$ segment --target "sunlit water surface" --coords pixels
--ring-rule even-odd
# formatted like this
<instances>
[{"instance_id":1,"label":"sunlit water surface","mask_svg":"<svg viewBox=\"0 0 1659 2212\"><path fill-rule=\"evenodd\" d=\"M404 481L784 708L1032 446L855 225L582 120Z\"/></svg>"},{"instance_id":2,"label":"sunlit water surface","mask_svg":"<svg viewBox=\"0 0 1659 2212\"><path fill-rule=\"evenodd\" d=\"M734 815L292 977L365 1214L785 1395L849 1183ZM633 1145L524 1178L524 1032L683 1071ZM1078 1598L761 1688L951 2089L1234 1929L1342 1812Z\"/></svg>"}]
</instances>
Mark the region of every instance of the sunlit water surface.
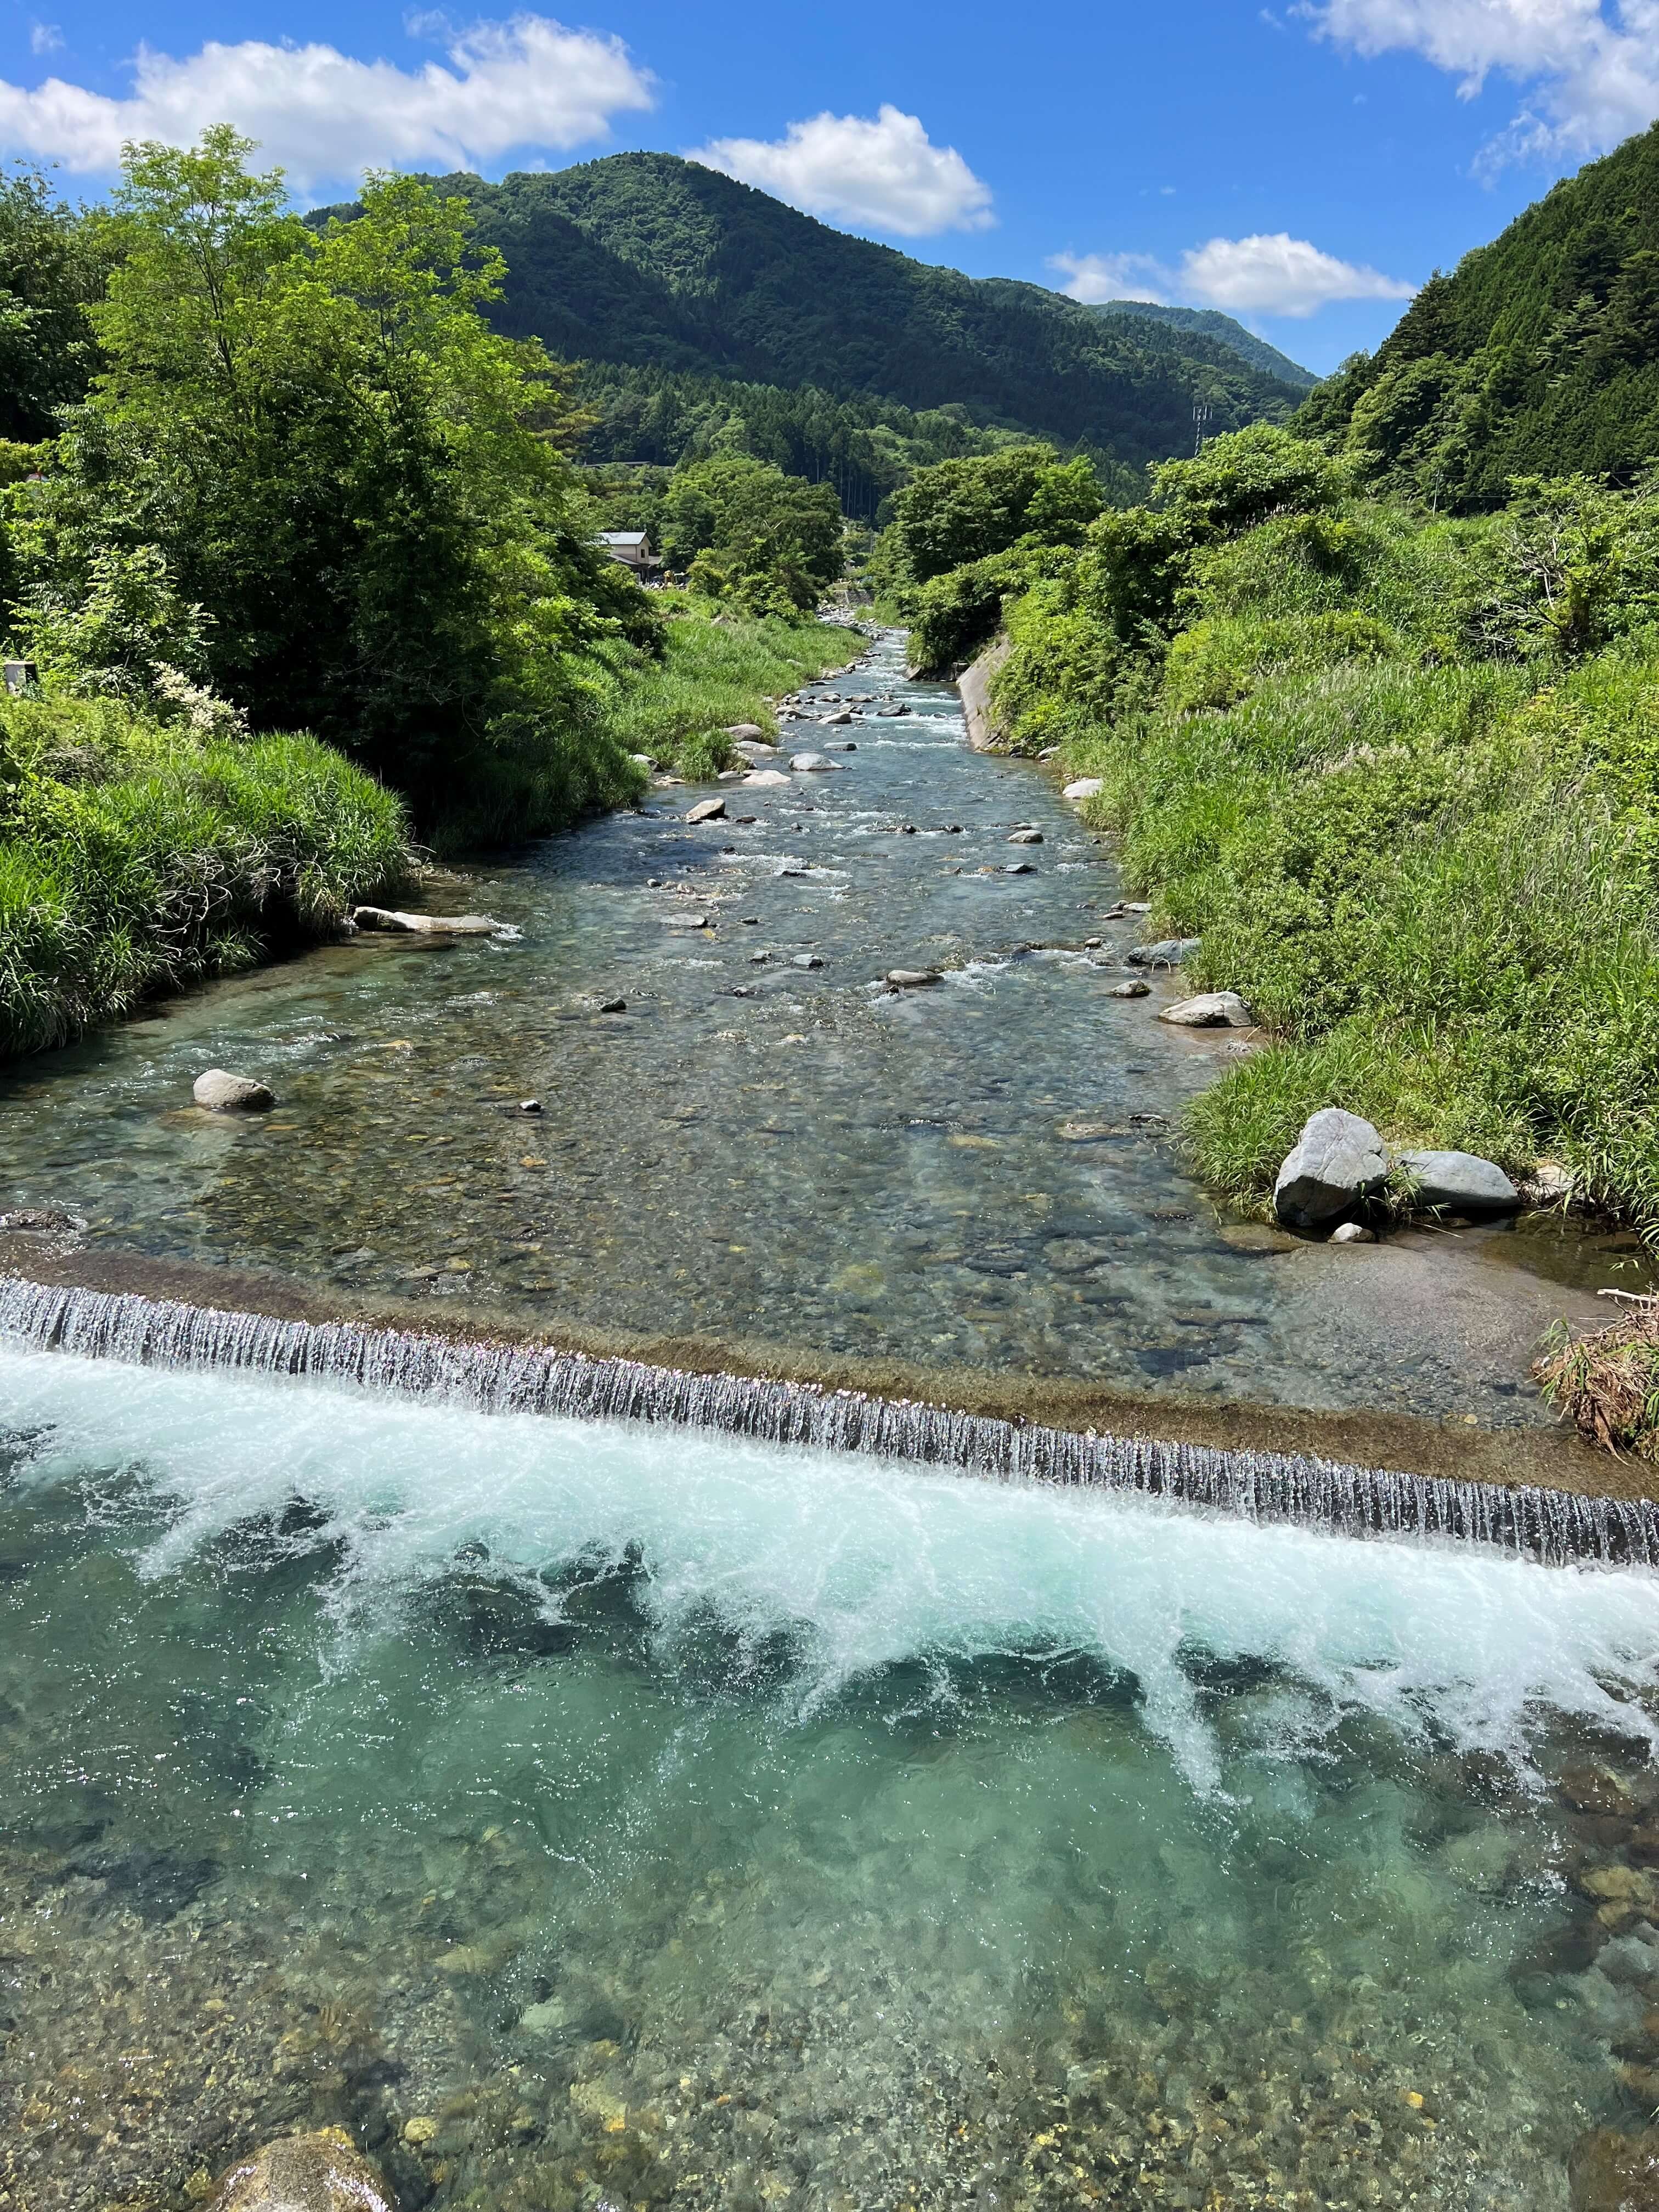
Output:
<instances>
[{"instance_id":1,"label":"sunlit water surface","mask_svg":"<svg viewBox=\"0 0 1659 2212\"><path fill-rule=\"evenodd\" d=\"M21 2206L184 2205L226 2159L287 2126L337 2119L375 2148L410 2206L1110 2204L1566 2206L1566 2156L1580 2132L1656 2102L1644 2039L1659 1958L1631 1840L1651 1818L1659 1586L1645 1573L1543 1570L1478 1551L1369 1544L690 1435L478 1415L298 1386L0 1352L0 2185ZM1600 1866L1615 1867L1627 1902L1594 1914Z\"/></svg>"},{"instance_id":2,"label":"sunlit water surface","mask_svg":"<svg viewBox=\"0 0 1659 2212\"><path fill-rule=\"evenodd\" d=\"M679 817L707 787L682 787L430 893L432 904L489 911L520 934L452 942L365 937L210 991L0 1077L0 1201L64 1206L89 1220L92 1246L278 1270L354 1296L659 1336L688 1333L811 1350L1320 1407L1374 1403L1497 1422L1544 1417L1523 1380L1530 1334L1493 1364L1464 1349L1462 1314L1365 1327L1329 1295L1322 1256L1221 1212L1182 1170L1170 1139L1184 1103L1227 1066L1232 1033L1175 1030L1155 1014L1182 986L1166 974L1141 1001L1112 996L1145 923L1107 917L1121 890L1110 854L1035 763L972 754L953 690L903 681L898 640L887 637L861 674L816 690L892 698L911 712L830 730L797 720L783 750L853 742L838 773L797 775L788 788L725 787L728 819L693 830ZM191 1084L213 1064L261 1075L278 1091L277 1112L246 1119L198 1112ZM886 995L878 982L893 966L943 969L938 988ZM1041 829L1041 845L1007 842L1023 822Z\"/></svg>"}]
</instances>

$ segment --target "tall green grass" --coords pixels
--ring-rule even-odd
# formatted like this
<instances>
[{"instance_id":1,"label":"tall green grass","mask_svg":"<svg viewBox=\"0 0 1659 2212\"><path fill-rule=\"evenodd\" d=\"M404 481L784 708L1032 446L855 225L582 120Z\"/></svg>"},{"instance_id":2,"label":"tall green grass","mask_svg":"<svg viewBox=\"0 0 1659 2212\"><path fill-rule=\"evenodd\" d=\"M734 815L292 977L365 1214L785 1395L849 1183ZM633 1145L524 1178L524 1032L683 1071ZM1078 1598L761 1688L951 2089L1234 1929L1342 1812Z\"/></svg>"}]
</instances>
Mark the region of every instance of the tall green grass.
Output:
<instances>
[{"instance_id":1,"label":"tall green grass","mask_svg":"<svg viewBox=\"0 0 1659 2212\"><path fill-rule=\"evenodd\" d=\"M810 679L847 663L852 641L844 629L806 619L798 622L720 613L709 605L676 593L669 598L665 648L660 659L637 659L617 666L606 696L605 711L610 730L629 753L648 755L656 765L693 778L709 776L726 763L729 755L724 729L746 721L772 730L772 703Z\"/></svg>"},{"instance_id":2,"label":"tall green grass","mask_svg":"<svg viewBox=\"0 0 1659 2212\"><path fill-rule=\"evenodd\" d=\"M1366 1115L1394 1141L1466 1147L1522 1173L1542 1156L1561 1161L1592 1199L1659 1236L1659 629L1650 629L1580 664L1477 658L1457 643L1458 611L1482 542L1476 526L1419 526L1370 511L1352 520L1279 517L1200 563L1183 628L1158 655L1151 702L1073 737L1066 768L1103 779L1091 817L1117 832L1126 880L1153 900L1158 932L1202 937L1193 986L1239 990L1274 1040L1193 1103L1185 1127L1196 1168L1215 1188L1260 1203L1309 1113L1333 1103Z\"/></svg>"},{"instance_id":3,"label":"tall green grass","mask_svg":"<svg viewBox=\"0 0 1659 2212\"><path fill-rule=\"evenodd\" d=\"M140 719L108 702L29 699L0 701L0 1052L9 1055L66 1042L95 1024L124 1015L145 999L256 962L273 945L328 933L353 900L398 890L411 871L400 803L331 750L305 736L202 738Z\"/></svg>"}]
</instances>

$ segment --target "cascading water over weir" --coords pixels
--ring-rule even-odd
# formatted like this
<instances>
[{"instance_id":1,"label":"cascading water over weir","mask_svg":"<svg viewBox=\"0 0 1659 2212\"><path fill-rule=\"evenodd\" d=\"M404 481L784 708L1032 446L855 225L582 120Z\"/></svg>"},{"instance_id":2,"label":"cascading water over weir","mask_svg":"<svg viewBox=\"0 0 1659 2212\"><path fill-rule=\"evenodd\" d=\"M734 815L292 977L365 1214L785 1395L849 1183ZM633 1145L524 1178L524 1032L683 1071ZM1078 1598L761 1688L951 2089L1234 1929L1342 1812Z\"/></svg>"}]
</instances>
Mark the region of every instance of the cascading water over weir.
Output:
<instances>
[{"instance_id":1,"label":"cascading water over weir","mask_svg":"<svg viewBox=\"0 0 1659 2212\"><path fill-rule=\"evenodd\" d=\"M282 1376L495 1413L700 1428L766 1443L851 1452L1006 1480L1101 1486L1257 1521L1293 1522L1350 1536L1455 1539L1497 1547L1553 1565L1584 1562L1659 1566L1659 1506L1652 1502L1438 1478L1250 1449L1237 1450L1010 1422L928 1404L732 1373L701 1373L553 1349L461 1341L413 1332L321 1324L9 1279L0 1281L0 1338L34 1349L156 1367Z\"/></svg>"}]
</instances>

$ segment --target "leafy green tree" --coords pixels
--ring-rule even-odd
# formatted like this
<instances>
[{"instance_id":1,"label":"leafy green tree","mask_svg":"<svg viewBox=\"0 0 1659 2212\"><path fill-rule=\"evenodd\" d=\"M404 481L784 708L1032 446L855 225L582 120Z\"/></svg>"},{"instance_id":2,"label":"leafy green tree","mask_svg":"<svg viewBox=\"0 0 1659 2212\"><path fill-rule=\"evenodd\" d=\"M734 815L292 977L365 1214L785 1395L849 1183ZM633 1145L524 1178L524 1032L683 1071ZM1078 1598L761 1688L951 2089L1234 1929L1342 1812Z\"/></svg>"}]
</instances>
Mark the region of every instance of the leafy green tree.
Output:
<instances>
[{"instance_id":1,"label":"leafy green tree","mask_svg":"<svg viewBox=\"0 0 1659 2212\"><path fill-rule=\"evenodd\" d=\"M1028 537L1039 544L1075 544L1104 505L1091 464L1083 457L1064 464L1050 447L1024 444L988 455L949 459L918 471L896 497L892 532L903 569L918 583L1006 551Z\"/></svg>"},{"instance_id":2,"label":"leafy green tree","mask_svg":"<svg viewBox=\"0 0 1659 2212\"><path fill-rule=\"evenodd\" d=\"M96 348L87 309L102 289L104 270L94 229L82 217L55 199L40 172L21 167L0 177L0 439L29 443L52 436L58 411L82 398L96 362Z\"/></svg>"},{"instance_id":3,"label":"leafy green tree","mask_svg":"<svg viewBox=\"0 0 1659 2212\"><path fill-rule=\"evenodd\" d=\"M459 812L479 835L532 830L631 789L634 772L604 725L597 675L605 653L656 635L648 601L621 569L588 545L586 512L558 441L569 405L564 379L536 345L501 338L481 313L500 291L500 256L473 249L467 206L407 177L371 176L356 214L316 233L289 211L280 175L252 173L248 143L221 127L188 152L150 143L131 149L100 235L113 264L106 298L91 314L106 365L64 439L62 470L17 509L16 535L40 616L94 594L99 559L153 547L183 603L204 610L203 672L260 728L311 727L411 796L423 821Z\"/></svg>"},{"instance_id":4,"label":"leafy green tree","mask_svg":"<svg viewBox=\"0 0 1659 2212\"><path fill-rule=\"evenodd\" d=\"M829 484L811 484L746 455L733 454L709 459L677 471L662 499L662 553L670 568L688 571L693 588L717 597L732 596L763 611L807 610L842 573L843 524L839 502Z\"/></svg>"}]
</instances>

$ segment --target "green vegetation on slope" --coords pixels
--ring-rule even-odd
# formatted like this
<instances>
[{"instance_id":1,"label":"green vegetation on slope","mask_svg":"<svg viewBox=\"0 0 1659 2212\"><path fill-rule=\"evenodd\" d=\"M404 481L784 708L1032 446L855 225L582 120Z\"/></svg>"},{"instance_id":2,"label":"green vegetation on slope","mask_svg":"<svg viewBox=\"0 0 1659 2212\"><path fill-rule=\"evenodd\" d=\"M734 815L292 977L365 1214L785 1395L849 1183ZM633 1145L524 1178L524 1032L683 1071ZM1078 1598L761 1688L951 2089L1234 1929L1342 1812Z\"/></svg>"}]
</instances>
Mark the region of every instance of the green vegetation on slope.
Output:
<instances>
[{"instance_id":1,"label":"green vegetation on slope","mask_svg":"<svg viewBox=\"0 0 1659 2212\"><path fill-rule=\"evenodd\" d=\"M811 384L798 390L589 361L578 367L574 393L593 422L581 441L583 461L603 472L607 464L668 466L721 454L744 453L810 482L830 483L847 516L870 524L915 470L948 458L995 451L1018 438L1016 433L975 427L966 409L953 404L917 413L894 402L868 398L838 398ZM1133 471L1119 471L1121 495L1132 499L1140 488Z\"/></svg>"},{"instance_id":2,"label":"green vegetation on slope","mask_svg":"<svg viewBox=\"0 0 1659 2212\"><path fill-rule=\"evenodd\" d=\"M1475 521L1427 520L1357 494L1350 469L1311 445L1264 425L1159 470L1151 507L1103 514L1013 588L1006 613L1013 647L994 696L1016 748L1063 743L1067 772L1103 779L1091 817L1118 831L1126 881L1154 901L1152 933L1201 936L1193 987L1237 989L1274 1038L1194 1103L1187 1127L1199 1169L1220 1189L1261 1201L1308 1114L1331 1103L1361 1111L1396 1139L1469 1148L1522 1171L1541 1156L1560 1160L1592 1199L1659 1230L1659 491L1616 493L1582 478L1523 485L1504 515Z\"/></svg>"},{"instance_id":3,"label":"green vegetation on slope","mask_svg":"<svg viewBox=\"0 0 1659 2212\"><path fill-rule=\"evenodd\" d=\"M1310 397L1297 426L1351 454L1372 483L1443 510L1471 511L1501 507L1512 477L1582 472L1627 481L1659 458L1659 124L1556 186L1492 243L1468 254L1451 276L1435 276L1374 356L1355 358Z\"/></svg>"},{"instance_id":4,"label":"green vegetation on slope","mask_svg":"<svg viewBox=\"0 0 1659 2212\"><path fill-rule=\"evenodd\" d=\"M1205 333L1103 320L1090 309L1036 286L1003 280L974 280L836 231L718 173L667 155L614 155L553 174L514 173L495 185L465 174L441 179L439 190L465 195L477 216L478 240L503 253L509 272L495 319L507 334L538 337L557 354L794 389L812 386L840 398L877 397L918 411L957 404L974 420L1083 446L1137 469L1189 443L1194 400L1208 403L1218 430L1261 417L1284 418L1303 396Z\"/></svg>"},{"instance_id":5,"label":"green vegetation on slope","mask_svg":"<svg viewBox=\"0 0 1659 2212\"><path fill-rule=\"evenodd\" d=\"M1097 304L1092 311L1103 317L1160 323L1176 331L1206 336L1229 348L1249 366L1283 382L1306 391L1319 382L1318 377L1240 324L1237 319L1216 309L1197 309L1150 301L1121 300Z\"/></svg>"},{"instance_id":6,"label":"green vegetation on slope","mask_svg":"<svg viewBox=\"0 0 1659 2212\"><path fill-rule=\"evenodd\" d=\"M0 698L0 1055L64 1042L93 1024L126 1013L146 997L251 963L276 946L331 933L350 902L398 890L410 872L402 810L392 797L331 749L305 737L247 738L215 715L197 730L185 717L164 724L111 701Z\"/></svg>"},{"instance_id":7,"label":"green vegetation on slope","mask_svg":"<svg viewBox=\"0 0 1659 2212\"><path fill-rule=\"evenodd\" d=\"M720 611L707 599L672 593L665 602L668 620L663 652L617 684L610 702L610 720L617 740L630 752L651 756L654 764L693 778L707 777L732 763L725 730L746 722L770 730L773 704L811 679L845 664L849 642L844 630L810 620Z\"/></svg>"}]
</instances>

